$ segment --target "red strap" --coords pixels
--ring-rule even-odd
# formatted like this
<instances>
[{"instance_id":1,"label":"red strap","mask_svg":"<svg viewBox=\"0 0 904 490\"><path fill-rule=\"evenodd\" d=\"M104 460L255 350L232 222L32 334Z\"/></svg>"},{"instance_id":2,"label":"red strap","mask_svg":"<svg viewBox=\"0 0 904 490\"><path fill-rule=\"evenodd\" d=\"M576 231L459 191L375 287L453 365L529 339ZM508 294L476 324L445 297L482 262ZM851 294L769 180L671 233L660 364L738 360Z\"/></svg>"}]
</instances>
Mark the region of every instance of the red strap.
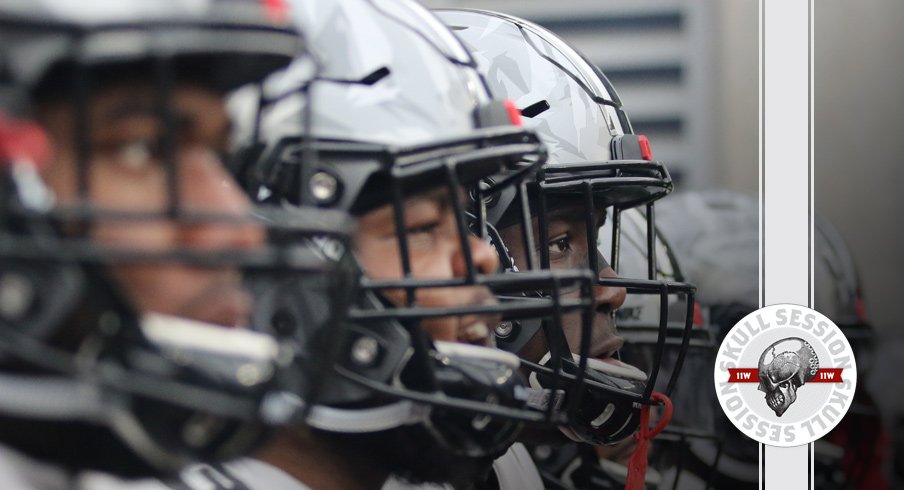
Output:
<instances>
[{"instance_id":1,"label":"red strap","mask_svg":"<svg viewBox=\"0 0 904 490\"><path fill-rule=\"evenodd\" d=\"M671 420L673 408L671 400L662 393L653 393L650 398L655 402L659 402L663 407L662 413L656 426L650 430L649 423L651 405L644 405L641 411L639 428L633 437L639 442L628 463L628 472L625 486L625 490L643 490L648 462L648 456L649 442L664 429Z\"/></svg>"}]
</instances>

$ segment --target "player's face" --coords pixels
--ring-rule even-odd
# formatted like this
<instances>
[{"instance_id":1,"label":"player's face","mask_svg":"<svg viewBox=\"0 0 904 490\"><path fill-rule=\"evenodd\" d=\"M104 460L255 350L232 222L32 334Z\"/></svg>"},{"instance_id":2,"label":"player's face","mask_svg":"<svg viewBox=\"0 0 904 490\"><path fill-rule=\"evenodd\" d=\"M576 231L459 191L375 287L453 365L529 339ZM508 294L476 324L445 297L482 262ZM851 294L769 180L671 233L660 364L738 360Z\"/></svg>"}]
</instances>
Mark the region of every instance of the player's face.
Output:
<instances>
[{"instance_id":1,"label":"player's face","mask_svg":"<svg viewBox=\"0 0 904 490\"><path fill-rule=\"evenodd\" d=\"M585 217L586 207L577 204L558 207L546 215L549 242L540 246L547 246L551 269L586 269L590 267L589 253L600 254L595 246L590 248L589 243L597 243L598 230L605 220L605 209L593 210L593 222L597 224L590 232L589 242ZM589 353L591 357L602 358L611 357L623 344L623 339L618 335L612 313L625 302L626 292L624 288L595 285L594 290L595 309ZM527 264L527 257L522 242L520 224L499 231L517 264ZM538 362L550 349L541 329L525 346L519 354L529 361ZM562 318L564 332L572 352L580 352L581 319L579 315L573 314ZM600 271L598 277L605 278L618 277L602 256L599 256ZM538 219L534 216L532 223L534 236L538 238ZM577 290L562 295L579 295Z\"/></svg>"},{"instance_id":2,"label":"player's face","mask_svg":"<svg viewBox=\"0 0 904 490\"><path fill-rule=\"evenodd\" d=\"M408 198L404 204L404 232L406 236L412 277L420 279L448 279L466 277L467 269L451 199L460 199L444 189ZM398 279L404 276L392 205L388 205L361 216L355 239L357 254L369 279ZM420 323L435 340L463 342L485 345L491 342L490 329L499 321L496 315L469 315L426 319ZM418 305L430 308L493 304L497 301L485 286L446 288L420 288L415 298ZM477 272L490 272L498 269L498 257L489 244L469 235L466 242ZM406 300L405 291L393 290L385 294L393 303L404 304Z\"/></svg>"},{"instance_id":3,"label":"player's face","mask_svg":"<svg viewBox=\"0 0 904 490\"><path fill-rule=\"evenodd\" d=\"M124 83L96 91L88 103L88 150L90 154L87 175L87 199L98 212L134 213L130 219L100 218L92 222L88 234L95 244L115 250L159 253L182 249L207 252L253 248L263 244L264 230L251 222L228 223L223 220L211 221L180 222L163 214L144 219L135 219L136 214L165 213L174 183L181 212L247 217L250 203L222 166L221 155L226 146L230 126L220 94L194 85L177 85L170 96L170 110L177 129L172 136L177 170L172 183L160 145L166 133L155 90L148 84ZM171 262L133 263L110 265L109 273L139 311L164 313L227 326L247 324L252 299L242 286L239 270L229 267L201 267ZM80 205L78 151L79 122L71 103L61 102L43 106L38 116L53 140L56 155L44 176L62 210ZM74 220L63 227L75 234Z\"/></svg>"}]
</instances>

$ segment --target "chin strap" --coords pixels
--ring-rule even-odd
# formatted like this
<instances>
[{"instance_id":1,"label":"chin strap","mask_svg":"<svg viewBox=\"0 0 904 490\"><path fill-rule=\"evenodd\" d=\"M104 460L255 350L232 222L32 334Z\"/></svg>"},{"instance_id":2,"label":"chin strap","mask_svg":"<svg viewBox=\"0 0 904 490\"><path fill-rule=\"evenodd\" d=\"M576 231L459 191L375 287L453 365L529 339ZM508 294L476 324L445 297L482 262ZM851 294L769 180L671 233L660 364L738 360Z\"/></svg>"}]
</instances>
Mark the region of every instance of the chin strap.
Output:
<instances>
[{"instance_id":1,"label":"chin strap","mask_svg":"<svg viewBox=\"0 0 904 490\"><path fill-rule=\"evenodd\" d=\"M638 442L637 446L632 455L628 464L628 472L625 485L625 490L643 490L644 486L648 462L648 456L649 442L664 429L671 420L673 409L672 402L666 395L659 393L654 393L650 396L652 401L657 402L663 406L662 414L656 426L651 429L649 425L651 404L643 406L640 416L639 429L633 436Z\"/></svg>"}]
</instances>

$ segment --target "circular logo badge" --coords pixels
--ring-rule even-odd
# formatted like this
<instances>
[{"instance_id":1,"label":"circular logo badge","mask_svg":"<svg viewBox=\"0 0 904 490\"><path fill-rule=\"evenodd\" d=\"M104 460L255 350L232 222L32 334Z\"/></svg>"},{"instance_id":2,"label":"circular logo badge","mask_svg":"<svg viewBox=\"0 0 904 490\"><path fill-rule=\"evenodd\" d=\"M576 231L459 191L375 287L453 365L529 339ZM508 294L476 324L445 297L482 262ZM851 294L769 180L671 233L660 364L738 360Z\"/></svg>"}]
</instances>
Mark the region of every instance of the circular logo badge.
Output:
<instances>
[{"instance_id":1,"label":"circular logo badge","mask_svg":"<svg viewBox=\"0 0 904 490\"><path fill-rule=\"evenodd\" d=\"M838 327L824 315L810 308L789 304L780 304L764 307L751 313L738 322L726 335L718 352L714 370L714 380L717 396L726 415L739 430L756 441L772 446L789 447L810 443L824 436L838 424L851 405L857 381L855 360L851 346Z\"/></svg>"}]
</instances>

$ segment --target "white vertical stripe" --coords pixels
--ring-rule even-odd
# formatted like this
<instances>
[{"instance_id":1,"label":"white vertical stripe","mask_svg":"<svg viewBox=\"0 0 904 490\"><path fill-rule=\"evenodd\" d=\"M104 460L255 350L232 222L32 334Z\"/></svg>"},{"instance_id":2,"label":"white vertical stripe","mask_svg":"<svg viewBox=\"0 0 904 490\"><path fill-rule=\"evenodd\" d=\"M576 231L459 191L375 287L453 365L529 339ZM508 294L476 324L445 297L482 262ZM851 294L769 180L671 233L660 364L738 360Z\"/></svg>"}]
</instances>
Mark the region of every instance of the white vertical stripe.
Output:
<instances>
[{"instance_id":1,"label":"white vertical stripe","mask_svg":"<svg viewBox=\"0 0 904 490\"><path fill-rule=\"evenodd\" d=\"M808 42L809 68L809 99L808 130L809 134L808 143L809 153L808 157L809 181L809 225L808 232L809 274L808 280L809 288L809 307L815 307L814 252L815 208L815 169L814 160L815 150L814 146L815 136L814 126L815 74L814 64L815 60L815 44L814 40L815 32L815 15L816 1L809 0L809 37ZM809 490L815 490L815 442L809 444Z\"/></svg>"},{"instance_id":2,"label":"white vertical stripe","mask_svg":"<svg viewBox=\"0 0 904 490\"><path fill-rule=\"evenodd\" d=\"M758 245L759 269L758 273L759 308L765 307L763 291L764 261L764 250L763 246L764 236L763 230L764 176L763 158L764 148L764 80L765 76L764 67L764 40L765 36L764 15L764 0L758 0L758 25L759 29L758 56L759 69L758 90L759 103L758 132L758 181L759 197L758 216L760 225ZM758 443L759 473L758 472L759 481L758 490L764 490L765 462L765 447L764 443Z\"/></svg>"},{"instance_id":3,"label":"white vertical stripe","mask_svg":"<svg viewBox=\"0 0 904 490\"><path fill-rule=\"evenodd\" d=\"M807 306L809 299L809 106L808 0L765 0L764 115L764 206L764 294L765 304L790 303Z\"/></svg>"},{"instance_id":4,"label":"white vertical stripe","mask_svg":"<svg viewBox=\"0 0 904 490\"><path fill-rule=\"evenodd\" d=\"M762 0L761 67L764 73L761 82L761 245L762 249L761 278L761 306L779 303L810 305L811 263L810 229L811 225L810 101L810 0ZM765 452L764 490L809 489L808 459L810 447L779 448L767 446Z\"/></svg>"},{"instance_id":5,"label":"white vertical stripe","mask_svg":"<svg viewBox=\"0 0 904 490\"><path fill-rule=\"evenodd\" d=\"M811 445L804 445L792 447L776 447L766 445L764 458L766 462L764 478L765 478L764 490L805 490L810 488L810 473L808 466Z\"/></svg>"}]
</instances>

